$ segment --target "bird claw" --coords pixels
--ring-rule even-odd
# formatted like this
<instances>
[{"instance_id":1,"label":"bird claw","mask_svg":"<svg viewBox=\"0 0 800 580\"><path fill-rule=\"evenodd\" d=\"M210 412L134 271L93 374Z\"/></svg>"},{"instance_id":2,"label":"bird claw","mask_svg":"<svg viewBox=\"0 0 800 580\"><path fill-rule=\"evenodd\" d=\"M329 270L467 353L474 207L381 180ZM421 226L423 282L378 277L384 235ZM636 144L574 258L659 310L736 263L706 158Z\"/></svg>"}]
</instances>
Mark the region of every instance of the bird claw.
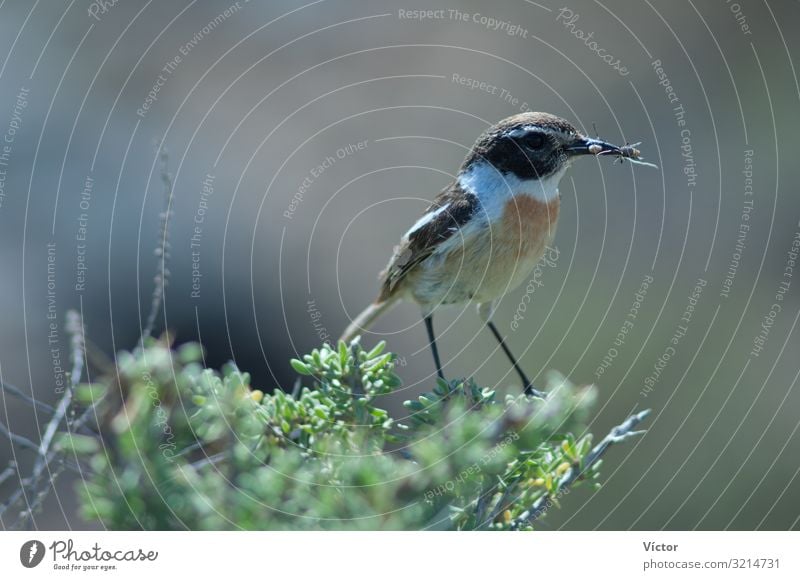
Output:
<instances>
[{"instance_id":1,"label":"bird claw","mask_svg":"<svg viewBox=\"0 0 800 580\"><path fill-rule=\"evenodd\" d=\"M548 398L548 394L535 388L533 383L529 383L525 384L524 389L525 394L531 397L538 398L543 400Z\"/></svg>"}]
</instances>

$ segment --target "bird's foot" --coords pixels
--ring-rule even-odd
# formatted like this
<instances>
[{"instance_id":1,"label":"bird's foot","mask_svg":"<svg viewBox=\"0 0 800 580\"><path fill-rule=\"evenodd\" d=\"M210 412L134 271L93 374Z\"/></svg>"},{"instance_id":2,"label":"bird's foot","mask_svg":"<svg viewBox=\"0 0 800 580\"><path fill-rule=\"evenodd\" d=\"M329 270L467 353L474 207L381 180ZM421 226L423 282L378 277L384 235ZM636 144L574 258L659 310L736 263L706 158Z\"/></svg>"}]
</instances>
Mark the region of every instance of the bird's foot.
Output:
<instances>
[{"instance_id":1,"label":"bird's foot","mask_svg":"<svg viewBox=\"0 0 800 580\"><path fill-rule=\"evenodd\" d=\"M529 382L525 384L524 389L525 394L531 397L543 399L547 399L548 395L546 392L536 389L533 383Z\"/></svg>"}]
</instances>

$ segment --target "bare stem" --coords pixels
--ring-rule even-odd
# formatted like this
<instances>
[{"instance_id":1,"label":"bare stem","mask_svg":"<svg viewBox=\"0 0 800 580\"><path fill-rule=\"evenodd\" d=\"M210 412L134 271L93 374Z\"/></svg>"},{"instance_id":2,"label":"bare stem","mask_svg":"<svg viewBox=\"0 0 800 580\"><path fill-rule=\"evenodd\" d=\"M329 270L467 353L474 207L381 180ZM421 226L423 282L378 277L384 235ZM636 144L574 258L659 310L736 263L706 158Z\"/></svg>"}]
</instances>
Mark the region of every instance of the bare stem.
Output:
<instances>
[{"instance_id":1,"label":"bare stem","mask_svg":"<svg viewBox=\"0 0 800 580\"><path fill-rule=\"evenodd\" d=\"M71 406L74 389L79 382L83 372L84 348L82 321L77 311L71 310L67 312L66 330L71 336L71 347L72 369L69 382L62 397L59 402L52 417L47 426L39 447L38 457L34 466L33 475L34 479L38 479L46 465L46 459L52 440Z\"/></svg>"},{"instance_id":2,"label":"bare stem","mask_svg":"<svg viewBox=\"0 0 800 580\"><path fill-rule=\"evenodd\" d=\"M150 309L139 342L140 346L146 338L152 336L156 319L165 299L165 290L168 282L169 274L167 263L170 255L169 228L172 212L172 201L173 179L168 170L168 152L162 146L160 154L161 171L160 173L163 186L164 202L164 208L161 217L159 240L154 253L159 259L158 267L154 280L154 285Z\"/></svg>"},{"instance_id":3,"label":"bare stem","mask_svg":"<svg viewBox=\"0 0 800 580\"><path fill-rule=\"evenodd\" d=\"M0 472L0 484L4 483L8 479L13 475L18 473L18 468L16 462L12 460L2 472Z\"/></svg>"},{"instance_id":4,"label":"bare stem","mask_svg":"<svg viewBox=\"0 0 800 580\"><path fill-rule=\"evenodd\" d=\"M49 476L46 480L51 486L64 467L63 461L52 472L49 466L59 451L51 449L53 440L62 423L66 420L68 431L72 425L74 417L67 416L71 412L74 391L83 374L85 354L83 324L80 314L76 310L67 311L66 331L71 335L70 344L72 367L67 387L57 405L38 446L37 457L31 475L23 480L19 490L0 508L0 515L13 505L22 497L27 505L14 527L22 527L32 516L47 496L48 489L43 486L43 474L46 468ZM21 436L11 434L17 439Z\"/></svg>"},{"instance_id":5,"label":"bare stem","mask_svg":"<svg viewBox=\"0 0 800 580\"><path fill-rule=\"evenodd\" d=\"M643 433L643 431L633 431L634 427L646 418L651 410L644 410L627 418L624 422L613 428L605 438L591 450L584 460L582 466L574 466L567 471L559 481L555 491L540 497L524 512L510 524L512 529L518 529L533 522L543 515L551 505L553 499L557 498L563 491L569 487L585 473L598 461L611 445Z\"/></svg>"},{"instance_id":6,"label":"bare stem","mask_svg":"<svg viewBox=\"0 0 800 580\"><path fill-rule=\"evenodd\" d=\"M52 414L55 410L52 406L36 399L24 393L17 387L6 382L0 382L0 390L4 391L24 401L33 407L48 414Z\"/></svg>"},{"instance_id":7,"label":"bare stem","mask_svg":"<svg viewBox=\"0 0 800 580\"><path fill-rule=\"evenodd\" d=\"M0 435L2 435L9 439L12 443L16 444L23 448L38 450L39 446L28 438L11 432L1 421L0 423Z\"/></svg>"}]
</instances>

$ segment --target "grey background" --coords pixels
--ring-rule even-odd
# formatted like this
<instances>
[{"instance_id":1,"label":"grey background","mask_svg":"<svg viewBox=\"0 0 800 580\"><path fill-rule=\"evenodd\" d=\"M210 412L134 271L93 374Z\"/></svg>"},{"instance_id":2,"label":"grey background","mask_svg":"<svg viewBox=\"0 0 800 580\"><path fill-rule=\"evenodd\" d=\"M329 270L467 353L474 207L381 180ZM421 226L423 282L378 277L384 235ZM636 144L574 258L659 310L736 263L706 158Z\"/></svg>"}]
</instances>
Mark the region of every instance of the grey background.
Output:
<instances>
[{"instance_id":1,"label":"grey background","mask_svg":"<svg viewBox=\"0 0 800 580\"><path fill-rule=\"evenodd\" d=\"M86 0L58 3L11 1L0 4L0 140L9 128L20 88L29 89L20 128L14 136L0 213L1 367L2 379L54 400L53 345L66 355L66 337L48 344L47 243L55 243L55 313L59 324L68 308L82 308L89 337L109 353L134 346L150 301L162 194L154 143L163 138L175 179L171 279L159 328L170 327L181 341L203 339L214 367L232 358L263 388L289 388L294 378L287 360L320 344L320 333L334 337L377 294L377 275L400 236L454 174L471 143L484 128L523 107L555 113L612 142L636 142L658 170L594 159L576 164L563 182L557 264L544 269L517 331L509 328L526 288L505 297L495 318L531 375L557 368L578 383L598 382L599 404L591 429L599 436L634 409L653 408L646 436L608 453L601 490L577 489L546 520L551 529L797 529L800 510L797 364L800 279L793 279L758 357L750 354L779 287L800 216L798 162L797 2L748 2L721 2L460 2L448 0L430 8L462 10L469 19L403 20L398 11L429 7L423 2L243 2L224 19L229 2L121 1L93 19ZM447 373L513 391L520 385L469 306L436 316ZM384 337L402 358L400 401L432 386L433 367L415 306L403 304L375 326L366 343ZM63 477L35 525L44 528L88 527L74 511L73 480ZM744 247L728 298L720 295L742 224L745 156L752 149L753 206ZM659 59L684 111L697 175L695 187L686 184L681 129L652 63ZM707 281L687 330L647 397L642 387L670 343L698 278ZM654 277L633 327L612 364L598 380L595 373L624 321L644 276ZM199 246L200 298L192 298L192 238L204 177L215 175ZM15 430L38 440L44 419L5 399L0 417ZM332 163L310 186L289 220L284 213L309 172L339 149L363 141L367 146ZM153 105L143 117L136 115L165 65L198 34L202 36L166 77ZM86 286L75 291L80 213L86 214ZM572 32L580 29L627 68L626 76L608 65ZM454 74L494 85L519 101L452 82ZM521 27L515 36L472 21L476 13ZM79 206L86 175L95 179L89 208ZM12 454L5 439L0 444L0 464ZM564 6L580 17L565 27Z\"/></svg>"}]
</instances>

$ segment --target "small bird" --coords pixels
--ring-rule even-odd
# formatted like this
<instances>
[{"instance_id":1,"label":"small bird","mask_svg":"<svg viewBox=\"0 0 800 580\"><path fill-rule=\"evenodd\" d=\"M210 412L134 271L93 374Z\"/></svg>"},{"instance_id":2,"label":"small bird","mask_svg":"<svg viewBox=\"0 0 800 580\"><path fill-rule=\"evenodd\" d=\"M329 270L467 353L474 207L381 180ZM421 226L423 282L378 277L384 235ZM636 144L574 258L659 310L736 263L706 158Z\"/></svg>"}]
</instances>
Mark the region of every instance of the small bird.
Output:
<instances>
[{"instance_id":1,"label":"small bird","mask_svg":"<svg viewBox=\"0 0 800 580\"><path fill-rule=\"evenodd\" d=\"M574 158L586 155L607 155L639 161L641 156L635 146L620 147L583 135L564 119L544 112L526 112L506 118L488 129L478 138L465 159L454 181L439 193L420 219L405 233L381 276L381 288L377 299L354 319L340 338L348 343L401 298L416 302L421 308L438 376L444 378L433 326L433 311L440 306L476 302L479 315L489 328L522 381L525 392L530 395L543 396L529 381L492 320L493 311L498 300L523 282L555 235L560 206L559 183Z\"/></svg>"}]
</instances>

